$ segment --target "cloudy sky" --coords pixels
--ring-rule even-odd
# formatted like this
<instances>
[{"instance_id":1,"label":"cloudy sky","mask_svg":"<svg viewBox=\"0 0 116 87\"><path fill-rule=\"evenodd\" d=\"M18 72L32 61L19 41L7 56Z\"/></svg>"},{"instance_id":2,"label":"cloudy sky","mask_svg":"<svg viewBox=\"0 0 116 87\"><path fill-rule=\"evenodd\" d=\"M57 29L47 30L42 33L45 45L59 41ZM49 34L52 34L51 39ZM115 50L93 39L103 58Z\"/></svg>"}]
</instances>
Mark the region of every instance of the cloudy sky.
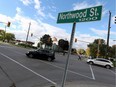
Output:
<instances>
[{"instance_id":1,"label":"cloudy sky","mask_svg":"<svg viewBox=\"0 0 116 87\"><path fill-rule=\"evenodd\" d=\"M27 33L29 25L30 21L31 22L29 39L27 40L35 42L39 41L39 38L45 34L49 34L51 37L55 37L59 39L63 38L64 39L68 39L69 41L70 37L72 28L72 23L58 24L57 25L57 21L58 13L62 12L69 11L77 10L92 7L102 5L103 7L102 15L102 19L100 21L90 22L77 23L76 26L75 38L79 39L77 43L74 43L73 47L80 48L86 48L88 43L84 43L87 42L92 42L95 40L93 39L98 39L98 38L106 40L107 38L108 23L109 11L111 11L112 15L111 13L112 18L111 18L110 45L114 45L116 42L112 41L115 40L116 40L116 24L114 24L114 17L116 13L116 0L0 0L0 29L3 29L4 31L5 24L9 21L11 22L11 26L9 27L7 27L6 32L10 32L15 34L16 39L21 40L25 40L26 38ZM31 33L33 33L33 35L31 38Z\"/></svg>"}]
</instances>

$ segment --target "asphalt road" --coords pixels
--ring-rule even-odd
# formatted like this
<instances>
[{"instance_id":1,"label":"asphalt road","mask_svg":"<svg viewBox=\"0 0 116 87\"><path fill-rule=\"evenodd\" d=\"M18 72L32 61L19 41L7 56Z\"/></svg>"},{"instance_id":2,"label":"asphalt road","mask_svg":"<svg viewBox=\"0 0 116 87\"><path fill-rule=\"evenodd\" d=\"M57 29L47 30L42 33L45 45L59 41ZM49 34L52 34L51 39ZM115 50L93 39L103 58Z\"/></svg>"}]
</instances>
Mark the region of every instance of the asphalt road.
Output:
<instances>
[{"instance_id":1,"label":"asphalt road","mask_svg":"<svg viewBox=\"0 0 116 87\"><path fill-rule=\"evenodd\" d=\"M15 83L16 87L49 87L53 85L56 85L56 87L61 87L63 74L64 72L65 64L67 56L68 55L63 56L62 54L56 53L56 58L54 62L50 62L37 59L28 58L25 54L29 49L22 48L5 44L0 44L0 87L10 87L13 81ZM116 87L115 80L116 82L116 74L115 69L106 69L102 67L88 65L84 58L82 61L78 60L77 56L73 55L71 55L70 58L69 65L66 82L64 83L66 84L65 87Z\"/></svg>"}]
</instances>

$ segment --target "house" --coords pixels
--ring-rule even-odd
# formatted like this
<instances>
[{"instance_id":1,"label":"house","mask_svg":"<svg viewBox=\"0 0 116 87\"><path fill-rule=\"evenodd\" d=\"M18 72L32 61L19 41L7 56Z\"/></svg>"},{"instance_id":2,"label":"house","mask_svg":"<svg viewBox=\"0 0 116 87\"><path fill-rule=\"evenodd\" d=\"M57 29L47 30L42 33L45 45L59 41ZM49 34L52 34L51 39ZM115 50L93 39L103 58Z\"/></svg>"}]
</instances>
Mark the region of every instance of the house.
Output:
<instances>
[{"instance_id":1,"label":"house","mask_svg":"<svg viewBox=\"0 0 116 87\"><path fill-rule=\"evenodd\" d=\"M16 45L21 44L26 44L26 41L19 40L15 40L15 43ZM27 41L27 45L28 45L32 46L34 43L35 42Z\"/></svg>"}]
</instances>

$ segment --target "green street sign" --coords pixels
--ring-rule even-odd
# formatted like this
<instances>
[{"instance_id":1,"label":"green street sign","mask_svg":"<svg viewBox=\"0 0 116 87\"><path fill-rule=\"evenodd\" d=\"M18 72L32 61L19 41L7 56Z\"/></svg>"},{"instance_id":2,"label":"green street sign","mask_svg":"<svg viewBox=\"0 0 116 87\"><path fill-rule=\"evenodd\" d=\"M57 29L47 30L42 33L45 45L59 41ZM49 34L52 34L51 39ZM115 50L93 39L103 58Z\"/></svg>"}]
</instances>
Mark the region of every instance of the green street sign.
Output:
<instances>
[{"instance_id":1,"label":"green street sign","mask_svg":"<svg viewBox=\"0 0 116 87\"><path fill-rule=\"evenodd\" d=\"M81 22L85 22L96 21L101 20L102 12L102 6L95 6L97 7L93 7L79 10L72 11L59 13L58 16L57 23L68 23Z\"/></svg>"}]
</instances>

